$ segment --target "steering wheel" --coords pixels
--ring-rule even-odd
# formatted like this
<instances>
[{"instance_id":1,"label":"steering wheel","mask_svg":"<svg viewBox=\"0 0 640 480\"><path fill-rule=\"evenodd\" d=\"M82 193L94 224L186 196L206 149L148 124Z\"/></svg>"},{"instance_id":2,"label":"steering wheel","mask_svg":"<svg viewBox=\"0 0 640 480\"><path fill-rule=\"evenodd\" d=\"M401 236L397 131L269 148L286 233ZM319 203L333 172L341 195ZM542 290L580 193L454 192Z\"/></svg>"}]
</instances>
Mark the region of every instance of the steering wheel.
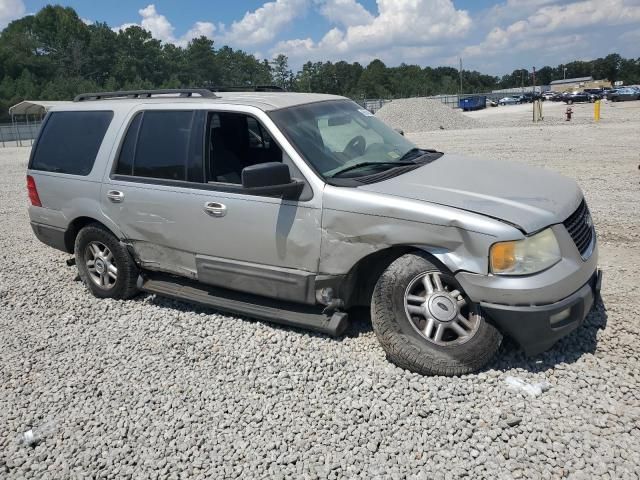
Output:
<instances>
[{"instance_id":1,"label":"steering wheel","mask_svg":"<svg viewBox=\"0 0 640 480\"><path fill-rule=\"evenodd\" d=\"M362 135L358 135L351 139L348 143L343 151L343 153L347 155L351 158L353 158L364 155L366 147L366 139Z\"/></svg>"}]
</instances>

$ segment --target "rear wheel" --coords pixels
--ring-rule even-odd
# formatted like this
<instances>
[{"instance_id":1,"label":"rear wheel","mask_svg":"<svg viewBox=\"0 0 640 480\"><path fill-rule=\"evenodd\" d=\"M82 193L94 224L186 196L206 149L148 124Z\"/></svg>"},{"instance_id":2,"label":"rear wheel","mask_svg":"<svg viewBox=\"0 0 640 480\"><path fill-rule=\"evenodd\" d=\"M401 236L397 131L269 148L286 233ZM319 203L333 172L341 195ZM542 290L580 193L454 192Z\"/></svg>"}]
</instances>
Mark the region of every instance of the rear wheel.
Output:
<instances>
[{"instance_id":1,"label":"rear wheel","mask_svg":"<svg viewBox=\"0 0 640 480\"><path fill-rule=\"evenodd\" d=\"M460 375L478 370L488 363L498 349L502 337L495 327L488 323L478 308L465 295L451 273L436 266L421 254L406 254L390 265L377 282L372 301L372 321L374 330L389 359L398 366L421 374L438 375Z\"/></svg>"},{"instance_id":2,"label":"rear wheel","mask_svg":"<svg viewBox=\"0 0 640 480\"><path fill-rule=\"evenodd\" d=\"M85 227L78 233L75 243L75 253L76 263L81 279L94 296L101 298L112 298L123 299L130 298L139 292L136 286L138 275L138 269L133 259L127 250L114 235L99 224L92 224Z\"/></svg>"}]
</instances>

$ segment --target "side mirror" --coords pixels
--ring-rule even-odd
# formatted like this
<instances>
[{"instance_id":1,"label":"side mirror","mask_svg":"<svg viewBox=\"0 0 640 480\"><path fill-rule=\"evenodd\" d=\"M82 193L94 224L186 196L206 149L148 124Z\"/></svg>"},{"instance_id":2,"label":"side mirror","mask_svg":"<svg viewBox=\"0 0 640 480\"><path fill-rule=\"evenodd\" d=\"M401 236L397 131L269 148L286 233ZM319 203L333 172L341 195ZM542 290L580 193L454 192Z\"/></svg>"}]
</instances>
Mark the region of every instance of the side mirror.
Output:
<instances>
[{"instance_id":1,"label":"side mirror","mask_svg":"<svg viewBox=\"0 0 640 480\"><path fill-rule=\"evenodd\" d=\"M257 195L281 197L285 199L298 199L304 187L304 183L291 178L289 167L283 163L277 162L267 162L246 167L241 171L242 185L246 193Z\"/></svg>"}]
</instances>

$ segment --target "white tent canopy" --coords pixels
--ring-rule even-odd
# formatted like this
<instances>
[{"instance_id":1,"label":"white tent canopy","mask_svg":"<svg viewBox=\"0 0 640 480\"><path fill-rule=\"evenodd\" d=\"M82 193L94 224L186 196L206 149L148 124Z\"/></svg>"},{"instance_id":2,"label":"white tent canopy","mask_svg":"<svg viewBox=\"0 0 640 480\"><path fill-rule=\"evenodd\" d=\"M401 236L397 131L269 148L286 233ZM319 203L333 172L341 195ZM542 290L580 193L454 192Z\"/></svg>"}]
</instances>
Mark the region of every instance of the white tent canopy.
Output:
<instances>
[{"instance_id":1,"label":"white tent canopy","mask_svg":"<svg viewBox=\"0 0 640 480\"><path fill-rule=\"evenodd\" d=\"M25 100L9 108L9 113L11 116L22 115L44 116L51 107L72 103L68 101L41 101Z\"/></svg>"}]
</instances>

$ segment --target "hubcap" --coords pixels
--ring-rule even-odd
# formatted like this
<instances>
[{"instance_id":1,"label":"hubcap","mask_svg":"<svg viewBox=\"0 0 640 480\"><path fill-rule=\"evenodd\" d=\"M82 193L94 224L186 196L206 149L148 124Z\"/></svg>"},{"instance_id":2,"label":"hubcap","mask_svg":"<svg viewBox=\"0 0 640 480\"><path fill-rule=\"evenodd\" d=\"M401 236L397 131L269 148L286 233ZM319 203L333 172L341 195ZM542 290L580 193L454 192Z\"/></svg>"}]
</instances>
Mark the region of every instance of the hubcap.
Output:
<instances>
[{"instance_id":1,"label":"hubcap","mask_svg":"<svg viewBox=\"0 0 640 480\"><path fill-rule=\"evenodd\" d=\"M102 289L111 289L115 285L117 278L117 269L113 255L109 248L101 242L93 241L88 244L85 250L85 262L91 281Z\"/></svg>"},{"instance_id":2,"label":"hubcap","mask_svg":"<svg viewBox=\"0 0 640 480\"><path fill-rule=\"evenodd\" d=\"M470 308L466 300L451 281L442 276L440 272L425 272L418 275L410 282L405 292L404 300L405 312L413 328L424 338L430 342L440 346L458 345L466 342L474 336L479 326L481 317Z\"/></svg>"}]
</instances>

